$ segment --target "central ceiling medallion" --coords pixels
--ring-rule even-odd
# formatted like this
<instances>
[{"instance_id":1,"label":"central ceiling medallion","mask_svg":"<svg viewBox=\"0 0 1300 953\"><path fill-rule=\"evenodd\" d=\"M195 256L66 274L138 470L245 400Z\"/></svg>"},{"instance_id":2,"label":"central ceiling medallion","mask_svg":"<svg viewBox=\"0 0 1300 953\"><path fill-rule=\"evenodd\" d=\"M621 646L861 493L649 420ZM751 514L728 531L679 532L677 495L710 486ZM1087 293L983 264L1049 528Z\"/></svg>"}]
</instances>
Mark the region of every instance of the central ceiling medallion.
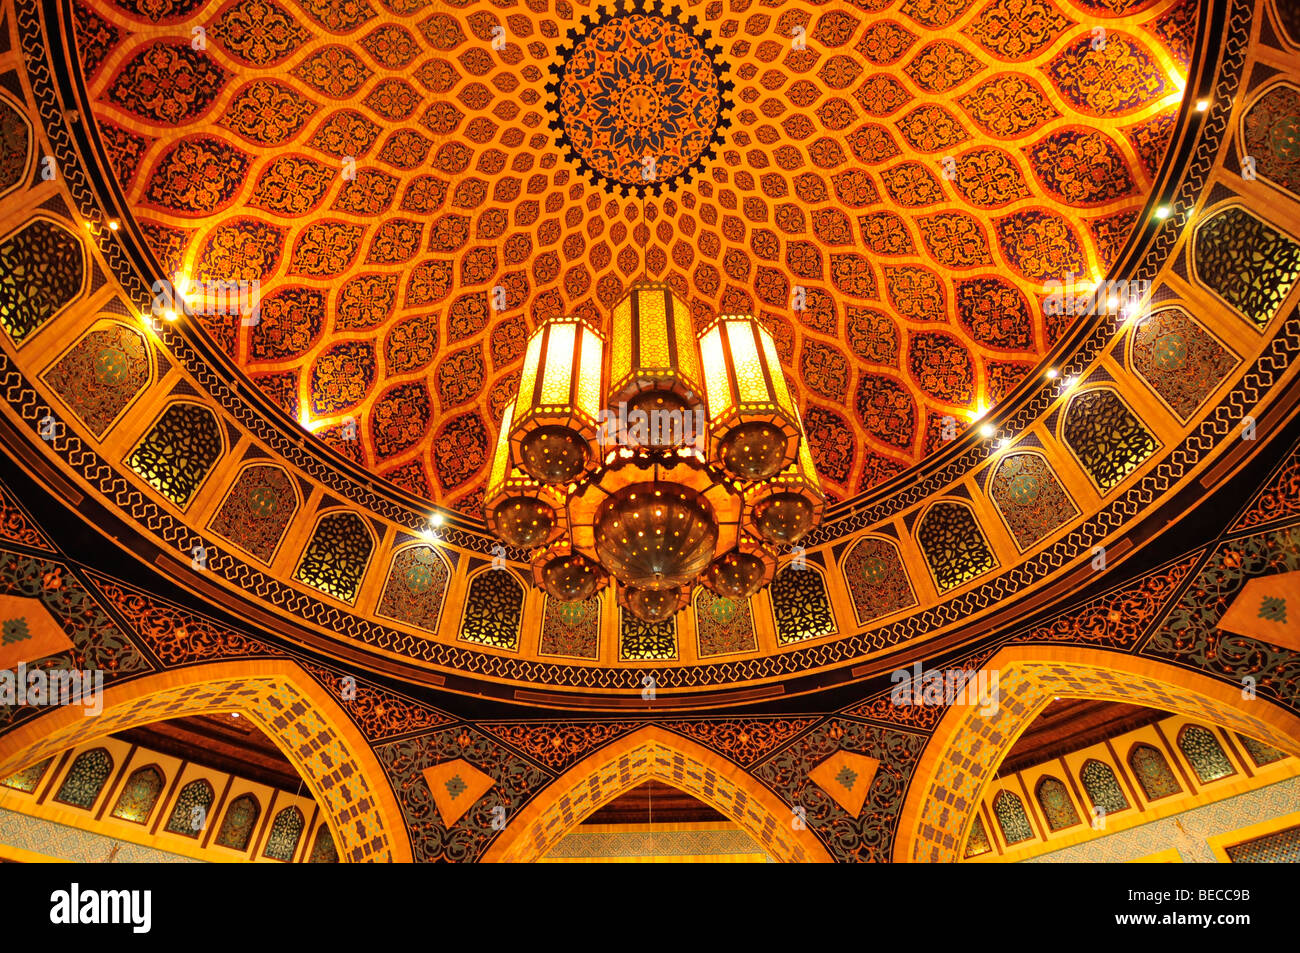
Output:
<instances>
[{"instance_id":1,"label":"central ceiling medallion","mask_svg":"<svg viewBox=\"0 0 1300 953\"><path fill-rule=\"evenodd\" d=\"M572 30L550 89L557 118L552 124L572 160L601 183L622 193L655 191L712 157L715 140L722 127L730 82L723 79L719 64L720 50L710 50L693 32L695 18L680 22L672 16L618 10L597 19L588 16L581 28Z\"/></svg>"},{"instance_id":2,"label":"central ceiling medallion","mask_svg":"<svg viewBox=\"0 0 1300 953\"><path fill-rule=\"evenodd\" d=\"M510 546L533 550L533 581L555 599L568 604L588 598L614 578L619 604L645 622L664 621L686 605L697 581L724 599L750 596L774 577L778 548L797 544L820 519L825 501L771 335L751 315L720 316L696 336L688 308L665 283L641 281L614 306L609 339L582 317L558 317L545 321L529 339L518 393L505 410L484 504L489 527Z\"/></svg>"}]
</instances>

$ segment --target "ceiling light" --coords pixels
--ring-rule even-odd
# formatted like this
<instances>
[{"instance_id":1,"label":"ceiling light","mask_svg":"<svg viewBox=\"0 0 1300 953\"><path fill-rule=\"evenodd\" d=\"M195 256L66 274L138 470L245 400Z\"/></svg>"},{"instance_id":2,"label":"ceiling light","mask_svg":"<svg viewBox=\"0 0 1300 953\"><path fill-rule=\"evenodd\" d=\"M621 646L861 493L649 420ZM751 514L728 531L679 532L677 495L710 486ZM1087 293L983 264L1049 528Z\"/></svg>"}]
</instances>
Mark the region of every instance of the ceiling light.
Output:
<instances>
[{"instance_id":1,"label":"ceiling light","mask_svg":"<svg viewBox=\"0 0 1300 953\"><path fill-rule=\"evenodd\" d=\"M617 584L617 604L646 623L665 621L688 604L696 583L724 597L748 596L772 580L778 562L773 546L795 544L820 521L825 500L771 334L750 315L722 315L697 334L688 306L663 282L638 281L613 308L608 339L585 317L565 316L546 319L528 341L517 395L506 407L485 494L484 514L492 531L511 546L536 551L531 561L533 583L563 604L589 598L612 579Z\"/></svg>"},{"instance_id":2,"label":"ceiling light","mask_svg":"<svg viewBox=\"0 0 1300 953\"><path fill-rule=\"evenodd\" d=\"M996 428L990 423L984 423L979 429L981 436L988 438L992 437L996 432Z\"/></svg>"}]
</instances>

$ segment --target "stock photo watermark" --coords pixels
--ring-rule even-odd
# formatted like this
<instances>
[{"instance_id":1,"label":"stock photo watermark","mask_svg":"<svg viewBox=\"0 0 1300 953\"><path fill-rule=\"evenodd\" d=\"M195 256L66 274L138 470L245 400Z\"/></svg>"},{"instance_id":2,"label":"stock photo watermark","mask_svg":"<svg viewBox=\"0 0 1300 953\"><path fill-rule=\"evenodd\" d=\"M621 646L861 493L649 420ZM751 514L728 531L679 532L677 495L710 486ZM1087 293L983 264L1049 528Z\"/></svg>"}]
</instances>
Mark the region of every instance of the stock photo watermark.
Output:
<instances>
[{"instance_id":1,"label":"stock photo watermark","mask_svg":"<svg viewBox=\"0 0 1300 953\"><path fill-rule=\"evenodd\" d=\"M0 670L0 705L45 707L82 706L88 718L97 716L103 711L103 692L104 674L102 670L29 669L21 662L15 670Z\"/></svg>"},{"instance_id":2,"label":"stock photo watermark","mask_svg":"<svg viewBox=\"0 0 1300 953\"><path fill-rule=\"evenodd\" d=\"M968 706L977 708L982 716L989 717L996 711L1000 702L999 685L999 672L995 669L924 669L918 660L910 669L900 669L891 673L890 679L894 684L890 696L891 704L898 706Z\"/></svg>"}]
</instances>

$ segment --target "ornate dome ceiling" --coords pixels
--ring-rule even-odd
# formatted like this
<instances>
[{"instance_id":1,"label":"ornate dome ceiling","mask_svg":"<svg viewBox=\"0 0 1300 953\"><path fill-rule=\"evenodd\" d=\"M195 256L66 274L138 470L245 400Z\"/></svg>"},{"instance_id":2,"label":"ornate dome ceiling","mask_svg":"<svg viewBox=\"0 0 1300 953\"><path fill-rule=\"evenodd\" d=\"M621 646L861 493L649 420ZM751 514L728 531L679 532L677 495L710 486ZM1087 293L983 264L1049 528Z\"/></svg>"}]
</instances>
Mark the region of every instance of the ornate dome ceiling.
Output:
<instances>
[{"instance_id":1,"label":"ornate dome ceiling","mask_svg":"<svg viewBox=\"0 0 1300 953\"><path fill-rule=\"evenodd\" d=\"M752 311L772 330L801 404L818 468L835 497L846 498L894 476L942 445L945 415L962 427L1015 388L1066 333L1068 318L1043 314L1046 281L1098 281L1118 258L1154 181L1178 111L1195 27L1195 4L1176 0L859 0L850 8L743 0L598 11L559 0L434 5L416 0L118 0L73 6L80 58L97 127L130 212L164 270L198 281L261 281L261 323L245 327L236 317L201 316L206 332L268 396L325 442L410 492L476 516L496 428L516 382L526 337L541 317L564 312L603 314L642 271L672 282L702 323L717 312Z\"/></svg>"}]
</instances>

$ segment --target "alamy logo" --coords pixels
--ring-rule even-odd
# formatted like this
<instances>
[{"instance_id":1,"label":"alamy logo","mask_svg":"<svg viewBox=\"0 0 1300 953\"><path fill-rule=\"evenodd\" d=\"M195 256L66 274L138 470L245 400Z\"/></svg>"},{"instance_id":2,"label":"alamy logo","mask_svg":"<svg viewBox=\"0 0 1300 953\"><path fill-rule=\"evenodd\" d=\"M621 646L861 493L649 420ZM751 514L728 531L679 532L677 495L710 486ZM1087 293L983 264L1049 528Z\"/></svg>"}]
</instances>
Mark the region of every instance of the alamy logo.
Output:
<instances>
[{"instance_id":1,"label":"alamy logo","mask_svg":"<svg viewBox=\"0 0 1300 953\"><path fill-rule=\"evenodd\" d=\"M686 410L674 409L629 410L626 402L621 402L616 410L602 409L598 421L598 440L601 448L618 446L661 447L692 447L703 451L707 434L705 415L703 409Z\"/></svg>"},{"instance_id":2,"label":"alamy logo","mask_svg":"<svg viewBox=\"0 0 1300 953\"><path fill-rule=\"evenodd\" d=\"M898 706L911 705L933 706L946 705L961 705L978 706L981 715L988 717L996 711L999 701L998 670L934 669L923 672L921 662L916 662L911 669L900 669L891 673L890 680L895 683L891 693L891 703Z\"/></svg>"},{"instance_id":3,"label":"alamy logo","mask_svg":"<svg viewBox=\"0 0 1300 953\"><path fill-rule=\"evenodd\" d=\"M131 924L134 933L148 933L151 928L151 890L82 890L75 881L68 890L54 891L51 895L50 923L61 925L92 924Z\"/></svg>"},{"instance_id":4,"label":"alamy logo","mask_svg":"<svg viewBox=\"0 0 1300 953\"><path fill-rule=\"evenodd\" d=\"M1043 291L1046 296L1042 306L1046 315L1122 315L1126 318L1137 318L1150 291L1150 282L1146 280L1111 280L1098 283L1084 282L1076 283L1074 273L1067 271L1064 282L1054 280L1043 283Z\"/></svg>"},{"instance_id":5,"label":"alamy logo","mask_svg":"<svg viewBox=\"0 0 1300 953\"><path fill-rule=\"evenodd\" d=\"M80 704L85 707L87 716L96 717L103 711L103 670L94 671L27 669L25 663L19 663L17 670L0 670L0 705L61 706Z\"/></svg>"},{"instance_id":6,"label":"alamy logo","mask_svg":"<svg viewBox=\"0 0 1300 953\"><path fill-rule=\"evenodd\" d=\"M172 281L161 279L152 283L152 312L154 316L174 318L177 314L186 313L216 316L239 316L246 327L260 324L260 280L193 282L185 275L177 274Z\"/></svg>"}]
</instances>

